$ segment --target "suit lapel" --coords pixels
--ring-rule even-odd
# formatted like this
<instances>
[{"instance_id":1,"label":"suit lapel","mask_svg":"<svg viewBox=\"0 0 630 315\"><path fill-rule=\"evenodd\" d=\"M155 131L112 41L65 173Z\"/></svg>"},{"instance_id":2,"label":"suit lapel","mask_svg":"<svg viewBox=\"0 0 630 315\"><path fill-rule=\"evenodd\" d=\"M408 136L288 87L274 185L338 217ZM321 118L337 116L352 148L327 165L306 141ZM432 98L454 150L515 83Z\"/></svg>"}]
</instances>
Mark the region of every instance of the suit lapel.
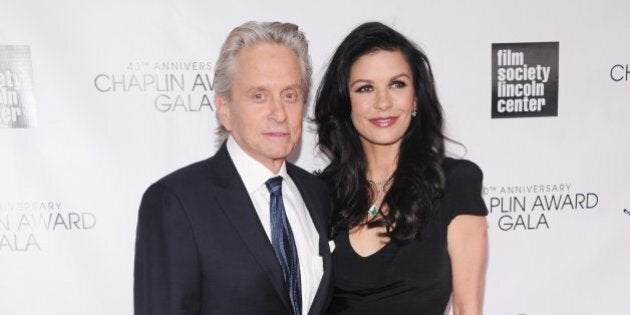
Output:
<instances>
[{"instance_id":1,"label":"suit lapel","mask_svg":"<svg viewBox=\"0 0 630 315\"><path fill-rule=\"evenodd\" d=\"M215 197L223 211L241 237L243 241L258 263L268 276L274 288L280 297L287 311L291 310L281 268L274 251L273 247L266 234L246 189L228 153L225 142L211 160L212 179L218 187L218 193Z\"/></svg>"},{"instance_id":2,"label":"suit lapel","mask_svg":"<svg viewBox=\"0 0 630 315\"><path fill-rule=\"evenodd\" d=\"M330 251L328 243L327 222L324 221L323 213L328 205L323 205L324 200L319 200L314 194L311 188L307 187L302 178L294 169L295 166L287 163L287 171L296 185L308 210L314 224L319 235L319 255L322 256L324 272L311 307L308 314L320 314L324 312L325 303L328 293L331 275L331 260Z\"/></svg>"}]
</instances>

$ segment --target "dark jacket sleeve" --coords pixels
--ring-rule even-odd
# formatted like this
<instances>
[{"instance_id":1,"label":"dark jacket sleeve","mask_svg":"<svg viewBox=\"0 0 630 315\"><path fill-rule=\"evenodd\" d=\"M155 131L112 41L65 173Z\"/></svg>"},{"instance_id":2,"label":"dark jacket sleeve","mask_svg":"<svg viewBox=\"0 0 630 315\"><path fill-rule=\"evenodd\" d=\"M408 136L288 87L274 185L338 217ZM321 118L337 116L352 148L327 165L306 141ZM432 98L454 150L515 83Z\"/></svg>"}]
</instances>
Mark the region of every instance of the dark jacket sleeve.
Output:
<instances>
[{"instance_id":1,"label":"dark jacket sleeve","mask_svg":"<svg viewBox=\"0 0 630 315\"><path fill-rule=\"evenodd\" d=\"M136 315L183 314L200 314L200 276L200 267L196 242L190 221L181 202L175 193L167 187L159 183L154 184L145 192L140 206L136 238L134 274L134 309Z\"/></svg>"}]
</instances>

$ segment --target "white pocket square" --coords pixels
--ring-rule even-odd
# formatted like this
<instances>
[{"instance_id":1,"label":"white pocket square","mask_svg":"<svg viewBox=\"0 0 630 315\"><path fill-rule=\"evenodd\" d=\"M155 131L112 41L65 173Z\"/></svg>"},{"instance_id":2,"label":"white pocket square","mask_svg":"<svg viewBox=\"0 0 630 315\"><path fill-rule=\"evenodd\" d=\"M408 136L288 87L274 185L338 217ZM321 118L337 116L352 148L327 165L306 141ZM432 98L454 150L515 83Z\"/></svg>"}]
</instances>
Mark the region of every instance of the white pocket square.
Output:
<instances>
[{"instance_id":1,"label":"white pocket square","mask_svg":"<svg viewBox=\"0 0 630 315\"><path fill-rule=\"evenodd\" d=\"M333 240L331 240L328 242L331 254L333 252L335 248L335 244Z\"/></svg>"}]
</instances>

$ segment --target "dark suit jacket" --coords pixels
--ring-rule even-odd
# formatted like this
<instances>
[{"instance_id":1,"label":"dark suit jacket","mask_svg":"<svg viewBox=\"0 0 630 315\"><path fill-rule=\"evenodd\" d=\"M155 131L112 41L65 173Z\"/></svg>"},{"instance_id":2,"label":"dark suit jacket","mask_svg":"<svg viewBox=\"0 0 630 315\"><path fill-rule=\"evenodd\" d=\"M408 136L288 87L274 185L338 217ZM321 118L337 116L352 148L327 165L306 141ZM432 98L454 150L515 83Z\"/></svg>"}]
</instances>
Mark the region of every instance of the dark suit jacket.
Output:
<instances>
[{"instance_id":1,"label":"dark suit jacket","mask_svg":"<svg viewBox=\"0 0 630 315\"><path fill-rule=\"evenodd\" d=\"M289 300L280 265L253 205L224 144L214 156L181 169L163 178L148 188L141 202L137 231L134 278L134 306L136 314L290 314ZM318 178L287 162L287 171L298 188L305 203L320 237L319 250L323 260L324 273L309 314L321 314L325 311L331 295L331 262L327 234L327 229L331 208L328 189Z\"/></svg>"}]
</instances>

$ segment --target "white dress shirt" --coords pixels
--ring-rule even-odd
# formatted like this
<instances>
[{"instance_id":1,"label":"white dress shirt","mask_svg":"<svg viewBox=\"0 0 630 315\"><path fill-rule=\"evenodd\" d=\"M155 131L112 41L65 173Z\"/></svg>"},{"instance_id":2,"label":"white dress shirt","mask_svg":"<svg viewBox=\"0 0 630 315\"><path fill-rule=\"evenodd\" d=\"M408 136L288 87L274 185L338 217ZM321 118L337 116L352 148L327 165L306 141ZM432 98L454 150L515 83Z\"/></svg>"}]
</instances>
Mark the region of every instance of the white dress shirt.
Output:
<instances>
[{"instance_id":1,"label":"white dress shirt","mask_svg":"<svg viewBox=\"0 0 630 315\"><path fill-rule=\"evenodd\" d=\"M323 274L323 263L322 258L319 254L319 235L298 189L286 170L286 163L283 163L278 173L274 174L262 164L244 152L231 135L227 141L227 150L243 182L269 240L271 240L270 205L270 194L265 184L268 179L278 176L283 177L282 194L286 213L295 241L298 254L300 269L302 304L302 313L307 314L313 301Z\"/></svg>"}]
</instances>

